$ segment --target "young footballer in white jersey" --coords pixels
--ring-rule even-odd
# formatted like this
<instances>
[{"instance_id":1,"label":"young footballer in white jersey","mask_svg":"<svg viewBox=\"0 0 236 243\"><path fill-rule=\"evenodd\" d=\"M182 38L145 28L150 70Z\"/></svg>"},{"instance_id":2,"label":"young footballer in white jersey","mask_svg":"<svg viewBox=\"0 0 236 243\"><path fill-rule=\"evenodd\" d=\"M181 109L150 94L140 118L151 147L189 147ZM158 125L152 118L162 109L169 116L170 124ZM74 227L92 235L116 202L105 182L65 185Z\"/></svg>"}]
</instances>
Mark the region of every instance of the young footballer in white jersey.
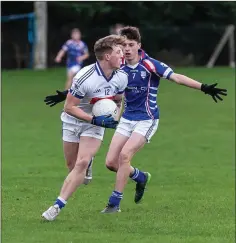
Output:
<instances>
[{"instance_id":1,"label":"young footballer in white jersey","mask_svg":"<svg viewBox=\"0 0 236 243\"><path fill-rule=\"evenodd\" d=\"M83 183L87 167L91 158L95 156L100 147L104 134L105 128L116 128L118 122L114 120L111 116L102 116L96 117L92 115L92 109L93 105L97 100L105 98L110 98L118 101L122 101L122 95L128 83L128 76L123 70L119 70L122 55L123 55L121 47L124 41L124 38L116 35L110 35L97 41L94 46L94 50L97 60L97 62L81 69L74 78L64 106L64 111L61 116L63 123L63 138L64 142L70 142L79 141L78 152L74 167L65 180L60 192L60 193L53 206L52 206L42 214L42 217L49 221L54 220L58 215L60 211L65 205L67 201L80 185Z\"/></svg>"}]
</instances>

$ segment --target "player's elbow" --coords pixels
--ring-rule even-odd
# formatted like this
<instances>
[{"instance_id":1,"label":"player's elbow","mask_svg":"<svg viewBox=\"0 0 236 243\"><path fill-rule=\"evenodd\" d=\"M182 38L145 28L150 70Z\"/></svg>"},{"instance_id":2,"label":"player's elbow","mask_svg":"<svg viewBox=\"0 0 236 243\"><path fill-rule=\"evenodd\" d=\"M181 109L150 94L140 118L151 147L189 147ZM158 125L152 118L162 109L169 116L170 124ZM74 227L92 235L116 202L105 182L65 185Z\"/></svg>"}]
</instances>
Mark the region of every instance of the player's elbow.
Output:
<instances>
[{"instance_id":1,"label":"player's elbow","mask_svg":"<svg viewBox=\"0 0 236 243\"><path fill-rule=\"evenodd\" d=\"M69 114L70 110L68 107L68 106L65 105L64 107L64 111Z\"/></svg>"},{"instance_id":2,"label":"player's elbow","mask_svg":"<svg viewBox=\"0 0 236 243\"><path fill-rule=\"evenodd\" d=\"M170 76L170 80L173 81L178 84L182 84L183 82L182 83L183 78L183 75L175 73L174 73Z\"/></svg>"},{"instance_id":3,"label":"player's elbow","mask_svg":"<svg viewBox=\"0 0 236 243\"><path fill-rule=\"evenodd\" d=\"M65 103L64 107L64 111L69 114L72 114L73 106L67 103Z\"/></svg>"}]
</instances>

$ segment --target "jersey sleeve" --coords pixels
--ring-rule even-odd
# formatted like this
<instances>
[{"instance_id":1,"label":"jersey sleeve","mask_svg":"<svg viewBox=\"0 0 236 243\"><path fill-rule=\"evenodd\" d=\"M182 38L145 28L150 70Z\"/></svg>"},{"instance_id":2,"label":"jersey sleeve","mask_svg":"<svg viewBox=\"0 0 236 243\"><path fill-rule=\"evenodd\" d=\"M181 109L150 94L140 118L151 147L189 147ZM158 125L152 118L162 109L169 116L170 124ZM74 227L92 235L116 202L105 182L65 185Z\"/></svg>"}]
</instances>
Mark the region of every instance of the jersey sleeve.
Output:
<instances>
[{"instance_id":1,"label":"jersey sleeve","mask_svg":"<svg viewBox=\"0 0 236 243\"><path fill-rule=\"evenodd\" d=\"M83 99L86 94L87 90L86 86L86 82L84 81L87 81L83 79L83 73L82 71L80 75L80 71L73 79L72 85L69 91L73 96L79 99Z\"/></svg>"},{"instance_id":2,"label":"jersey sleeve","mask_svg":"<svg viewBox=\"0 0 236 243\"><path fill-rule=\"evenodd\" d=\"M82 49L82 51L83 55L87 53L88 53L88 45L87 47L86 43L83 43L84 45Z\"/></svg>"},{"instance_id":3,"label":"jersey sleeve","mask_svg":"<svg viewBox=\"0 0 236 243\"><path fill-rule=\"evenodd\" d=\"M169 79L171 74L174 73L172 69L167 65L164 63L159 61L152 58L149 58L146 62L147 65L151 67L149 68L159 76L162 78L167 79Z\"/></svg>"},{"instance_id":4,"label":"jersey sleeve","mask_svg":"<svg viewBox=\"0 0 236 243\"><path fill-rule=\"evenodd\" d=\"M62 50L67 51L69 49L69 45L70 41L69 40L65 42L62 47Z\"/></svg>"}]
</instances>

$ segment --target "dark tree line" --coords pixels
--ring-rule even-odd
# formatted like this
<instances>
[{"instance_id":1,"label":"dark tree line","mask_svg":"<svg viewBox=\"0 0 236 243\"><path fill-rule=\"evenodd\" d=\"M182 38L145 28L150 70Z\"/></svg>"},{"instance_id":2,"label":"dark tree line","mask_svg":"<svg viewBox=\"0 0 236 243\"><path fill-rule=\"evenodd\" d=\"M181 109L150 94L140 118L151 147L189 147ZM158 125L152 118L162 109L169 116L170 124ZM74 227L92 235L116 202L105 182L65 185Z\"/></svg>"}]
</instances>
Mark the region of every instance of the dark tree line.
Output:
<instances>
[{"instance_id":1,"label":"dark tree line","mask_svg":"<svg viewBox=\"0 0 236 243\"><path fill-rule=\"evenodd\" d=\"M106 27L107 25L114 24L117 22L122 22L125 24L134 24L144 28L154 27L158 25L169 25L190 26L203 25L207 24L212 26L232 24L236 23L236 2L231 1L227 2L158 2L160 1L152 2L118 2L96 2L90 1L84 2L77 1L75 2L48 2L49 13L55 22L61 24L73 22L77 19L82 25L91 26L95 23L101 27ZM28 12L33 10L33 2L2 2L2 15Z\"/></svg>"},{"instance_id":2,"label":"dark tree line","mask_svg":"<svg viewBox=\"0 0 236 243\"><path fill-rule=\"evenodd\" d=\"M83 38L88 44L91 51L95 40L109 34L109 28L116 23L121 23L125 25L134 25L140 27L143 45L146 51L157 58L159 57L167 61L173 62L165 58L174 55L164 52L163 57L159 51L179 50L184 56L189 58L188 64L205 65L208 59L223 33L226 25L232 24L236 24L236 2L231 1L227 2L133 2L97 2L89 1L85 2L81 1L71 2L54 2L48 1L48 61L49 65L54 65L53 59L64 41L69 38L69 33L71 28L78 27L82 30ZM16 21L9 24L2 25L2 37L5 41L5 45L9 45L9 41L14 40L23 52L28 52L27 47L27 21L24 22ZM2 2L2 15L28 13L33 11L33 2ZM227 65L228 51L226 47L217 64L223 65ZM185 61L179 64L179 60L183 58L177 52L176 59L179 65L184 65ZM5 56L5 63L9 58L9 50ZM92 54L89 62L93 61L94 57Z\"/></svg>"}]
</instances>

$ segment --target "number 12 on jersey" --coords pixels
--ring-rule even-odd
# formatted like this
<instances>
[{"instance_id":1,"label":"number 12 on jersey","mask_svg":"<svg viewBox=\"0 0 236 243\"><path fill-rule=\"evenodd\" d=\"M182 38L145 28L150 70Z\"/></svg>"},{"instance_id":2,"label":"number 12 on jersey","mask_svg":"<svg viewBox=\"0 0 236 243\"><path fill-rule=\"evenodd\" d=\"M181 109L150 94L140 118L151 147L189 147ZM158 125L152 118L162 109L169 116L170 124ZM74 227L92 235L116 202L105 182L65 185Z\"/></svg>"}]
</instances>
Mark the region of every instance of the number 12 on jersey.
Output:
<instances>
[{"instance_id":1,"label":"number 12 on jersey","mask_svg":"<svg viewBox=\"0 0 236 243\"><path fill-rule=\"evenodd\" d=\"M105 95L110 95L110 89L108 88L109 89L105 89Z\"/></svg>"}]
</instances>

